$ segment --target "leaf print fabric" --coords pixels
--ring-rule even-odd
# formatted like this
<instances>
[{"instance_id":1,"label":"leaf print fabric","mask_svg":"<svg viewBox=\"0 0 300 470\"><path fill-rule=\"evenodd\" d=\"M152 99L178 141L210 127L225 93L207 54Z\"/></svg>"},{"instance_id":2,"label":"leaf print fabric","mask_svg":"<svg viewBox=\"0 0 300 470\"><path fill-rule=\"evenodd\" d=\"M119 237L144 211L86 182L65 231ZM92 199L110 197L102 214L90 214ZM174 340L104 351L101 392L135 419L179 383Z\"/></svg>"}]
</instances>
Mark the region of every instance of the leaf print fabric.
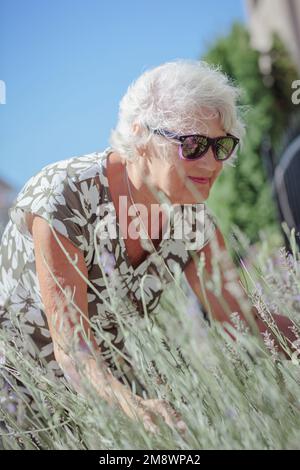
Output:
<instances>
[{"instance_id":1,"label":"leaf print fabric","mask_svg":"<svg viewBox=\"0 0 300 470\"><path fill-rule=\"evenodd\" d=\"M135 270L130 264L117 220L108 184L106 169L107 156L114 150L109 147L103 151L75 157L48 165L26 182L9 211L10 219L3 233L0 248L0 326L4 328L16 329L16 343L18 347L26 348L33 357L45 360L49 371L60 377L62 372L54 357L53 346L39 289L39 284L36 272L33 239L28 227L28 214L33 213L42 217L83 252L88 271L88 314L93 327L99 326L104 336L96 335L95 337L104 358L114 374L123 381L114 363L114 354L109 346L108 338L118 350L126 353L126 343L116 317L114 309L110 307L110 287L117 294L118 312L125 322L144 316L142 297L144 297L148 313L154 314L165 285L173 280L176 269L183 271L190 258L184 242L173 238L162 240L157 250L159 254L151 253ZM103 232L108 216L116 221L116 233L114 238L104 237ZM214 219L208 211L205 229L205 244L210 240L215 228ZM118 358L126 378L132 379L134 375L129 364ZM142 395L142 386L135 378L137 387L136 393ZM170 270L166 270L160 256L164 259Z\"/></svg>"}]
</instances>

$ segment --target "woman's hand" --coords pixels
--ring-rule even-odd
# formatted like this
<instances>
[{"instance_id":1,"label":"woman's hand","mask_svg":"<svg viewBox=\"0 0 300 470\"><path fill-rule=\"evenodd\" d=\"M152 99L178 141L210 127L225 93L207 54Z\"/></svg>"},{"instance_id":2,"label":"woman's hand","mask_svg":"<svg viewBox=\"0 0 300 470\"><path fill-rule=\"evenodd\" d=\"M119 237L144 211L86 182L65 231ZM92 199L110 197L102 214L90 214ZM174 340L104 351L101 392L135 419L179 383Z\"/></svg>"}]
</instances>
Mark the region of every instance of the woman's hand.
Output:
<instances>
[{"instance_id":1,"label":"woman's hand","mask_svg":"<svg viewBox=\"0 0 300 470\"><path fill-rule=\"evenodd\" d=\"M159 429L157 421L158 416L162 417L164 420L171 428L176 427L179 432L183 435L185 435L187 428L179 412L173 409L169 402L161 399L147 399L145 400L136 395L132 396L124 403L120 403L122 408L126 415L130 417L130 418L141 419L146 429L155 434L159 433Z\"/></svg>"}]
</instances>

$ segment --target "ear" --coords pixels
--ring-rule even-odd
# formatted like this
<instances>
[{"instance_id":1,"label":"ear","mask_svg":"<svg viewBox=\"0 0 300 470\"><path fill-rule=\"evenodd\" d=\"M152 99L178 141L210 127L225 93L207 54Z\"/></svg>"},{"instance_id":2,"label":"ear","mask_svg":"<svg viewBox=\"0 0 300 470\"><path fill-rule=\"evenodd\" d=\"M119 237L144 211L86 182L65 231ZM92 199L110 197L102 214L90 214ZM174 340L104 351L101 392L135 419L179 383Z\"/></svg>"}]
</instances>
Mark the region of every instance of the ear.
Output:
<instances>
[{"instance_id":1,"label":"ear","mask_svg":"<svg viewBox=\"0 0 300 470\"><path fill-rule=\"evenodd\" d=\"M132 130L134 135L138 135L141 131L141 127L138 123L134 123L132 126Z\"/></svg>"},{"instance_id":2,"label":"ear","mask_svg":"<svg viewBox=\"0 0 300 470\"><path fill-rule=\"evenodd\" d=\"M134 123L132 126L132 130L134 135L137 135L141 133L142 129L141 125L137 123ZM136 146L137 150L140 156L145 157L147 156L147 150L146 146Z\"/></svg>"}]
</instances>

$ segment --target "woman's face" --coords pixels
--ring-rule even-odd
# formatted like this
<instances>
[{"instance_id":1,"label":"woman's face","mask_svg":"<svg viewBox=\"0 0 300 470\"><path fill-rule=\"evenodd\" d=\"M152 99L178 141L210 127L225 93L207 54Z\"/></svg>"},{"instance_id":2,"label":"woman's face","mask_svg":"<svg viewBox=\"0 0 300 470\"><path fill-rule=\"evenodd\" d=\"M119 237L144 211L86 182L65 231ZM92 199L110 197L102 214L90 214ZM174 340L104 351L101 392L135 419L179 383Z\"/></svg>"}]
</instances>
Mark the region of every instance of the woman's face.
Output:
<instances>
[{"instance_id":1,"label":"woman's face","mask_svg":"<svg viewBox=\"0 0 300 470\"><path fill-rule=\"evenodd\" d=\"M153 158L149 161L151 178L154 185L162 190L168 197L173 204L191 204L204 202L208 197L211 189L222 169L223 163L215 160L211 146L203 157L195 161L188 161L180 159L178 153L178 145L169 141L170 153L170 158L168 162L161 158ZM185 132L185 134L194 133L198 133L212 137L225 136L226 133L222 127L219 115L211 112L201 112L201 119L196 119L197 125L193 127L193 132ZM208 182L196 182L189 177L208 178ZM157 146L157 152L159 155L159 146ZM176 133L176 128L171 130Z\"/></svg>"}]
</instances>

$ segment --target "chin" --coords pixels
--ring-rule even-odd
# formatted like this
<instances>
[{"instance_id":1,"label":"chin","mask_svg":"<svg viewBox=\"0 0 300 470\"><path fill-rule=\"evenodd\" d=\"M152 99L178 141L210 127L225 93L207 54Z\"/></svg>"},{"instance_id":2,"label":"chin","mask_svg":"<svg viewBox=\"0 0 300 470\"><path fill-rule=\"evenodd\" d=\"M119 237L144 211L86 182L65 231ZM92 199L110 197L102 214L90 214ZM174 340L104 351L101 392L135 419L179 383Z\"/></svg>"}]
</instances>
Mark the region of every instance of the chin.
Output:
<instances>
[{"instance_id":1,"label":"chin","mask_svg":"<svg viewBox=\"0 0 300 470\"><path fill-rule=\"evenodd\" d=\"M208 198L210 193L211 186L205 185L199 185L195 186L195 191L198 194L194 194L185 186L177 187L176 189L174 188L166 194L170 200L172 204L197 204L205 202Z\"/></svg>"},{"instance_id":2,"label":"chin","mask_svg":"<svg viewBox=\"0 0 300 470\"><path fill-rule=\"evenodd\" d=\"M200 192L198 188L199 195L194 195L189 192L188 193L186 196L186 204L194 204L201 203L205 202L208 198L209 194L209 189L203 188Z\"/></svg>"}]
</instances>

